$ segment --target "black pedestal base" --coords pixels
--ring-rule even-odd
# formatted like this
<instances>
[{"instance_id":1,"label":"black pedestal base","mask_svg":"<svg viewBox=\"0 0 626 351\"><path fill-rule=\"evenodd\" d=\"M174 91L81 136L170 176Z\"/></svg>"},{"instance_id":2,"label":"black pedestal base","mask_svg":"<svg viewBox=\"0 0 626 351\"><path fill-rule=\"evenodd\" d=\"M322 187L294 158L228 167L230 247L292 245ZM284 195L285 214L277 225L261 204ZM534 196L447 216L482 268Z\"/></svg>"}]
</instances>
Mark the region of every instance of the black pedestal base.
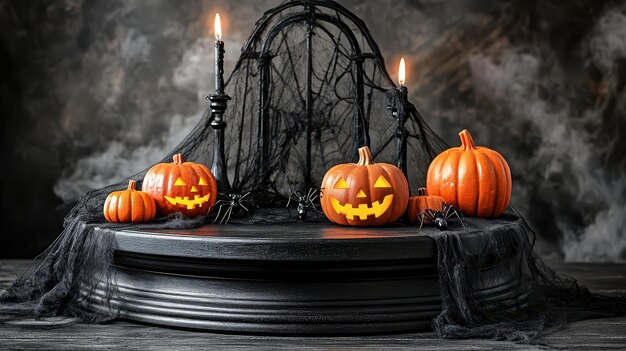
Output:
<instances>
[{"instance_id":1,"label":"black pedestal base","mask_svg":"<svg viewBox=\"0 0 626 351\"><path fill-rule=\"evenodd\" d=\"M113 282L118 288L111 301L119 306L122 317L131 320L178 327L242 333L299 334L357 334L406 332L427 330L441 308L436 263L436 251L433 240L417 233L415 227L361 228L345 228L326 223L305 223L299 224L243 226L239 225L207 226L188 231L161 231L157 232L99 229L93 235L115 235L117 245ZM525 301L512 261L500 261L489 267L483 267L480 281L474 282L477 300L489 308L517 308ZM472 231L472 220L468 219L464 242L469 250L480 250L487 235L499 235L498 226L520 225L515 221L494 220L489 233ZM90 308L102 308L105 291L99 291L88 298Z\"/></svg>"}]
</instances>

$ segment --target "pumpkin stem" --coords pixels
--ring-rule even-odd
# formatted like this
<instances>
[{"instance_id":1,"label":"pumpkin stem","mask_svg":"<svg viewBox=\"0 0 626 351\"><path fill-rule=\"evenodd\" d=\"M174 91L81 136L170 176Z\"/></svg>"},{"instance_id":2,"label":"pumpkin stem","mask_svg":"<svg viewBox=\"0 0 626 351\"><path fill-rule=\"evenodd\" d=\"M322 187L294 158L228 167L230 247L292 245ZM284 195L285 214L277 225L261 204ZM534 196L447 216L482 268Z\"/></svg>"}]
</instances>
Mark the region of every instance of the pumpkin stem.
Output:
<instances>
[{"instance_id":1,"label":"pumpkin stem","mask_svg":"<svg viewBox=\"0 0 626 351\"><path fill-rule=\"evenodd\" d=\"M182 154L180 153L173 155L173 163L176 164L182 164L183 162L182 158Z\"/></svg>"},{"instance_id":2,"label":"pumpkin stem","mask_svg":"<svg viewBox=\"0 0 626 351\"><path fill-rule=\"evenodd\" d=\"M426 196L427 194L427 189L425 187L421 187L417 189L418 196Z\"/></svg>"},{"instance_id":3,"label":"pumpkin stem","mask_svg":"<svg viewBox=\"0 0 626 351\"><path fill-rule=\"evenodd\" d=\"M128 186L128 190L136 190L136 183L137 185L136 181L131 179L132 180L129 180Z\"/></svg>"},{"instance_id":4,"label":"pumpkin stem","mask_svg":"<svg viewBox=\"0 0 626 351\"><path fill-rule=\"evenodd\" d=\"M358 165L369 165L374 164L373 160L372 159L372 155L370 150L368 146L365 146L358 149L359 155L359 160L357 164Z\"/></svg>"},{"instance_id":5,"label":"pumpkin stem","mask_svg":"<svg viewBox=\"0 0 626 351\"><path fill-rule=\"evenodd\" d=\"M464 150L470 149L474 149L475 147L471 134L465 129L459 133L459 135L461 142L461 148Z\"/></svg>"}]
</instances>

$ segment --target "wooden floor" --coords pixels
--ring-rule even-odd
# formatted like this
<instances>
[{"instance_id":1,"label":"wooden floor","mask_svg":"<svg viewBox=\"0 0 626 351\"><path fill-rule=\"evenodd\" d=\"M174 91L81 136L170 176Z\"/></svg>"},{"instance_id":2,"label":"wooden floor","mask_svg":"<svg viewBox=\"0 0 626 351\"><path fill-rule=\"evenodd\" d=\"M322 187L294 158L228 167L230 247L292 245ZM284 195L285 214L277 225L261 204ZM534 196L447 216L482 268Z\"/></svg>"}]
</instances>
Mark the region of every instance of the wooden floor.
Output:
<instances>
[{"instance_id":1,"label":"wooden floor","mask_svg":"<svg viewBox=\"0 0 626 351\"><path fill-rule=\"evenodd\" d=\"M199 349L214 350L226 349L247 350L404 350L526 350L549 349L582 350L626 350L626 317L585 321L572 324L565 329L546 337L544 346L517 345L512 343L480 340L440 340L432 333L423 333L383 336L351 337L272 337L229 335L179 330L121 322L105 325L88 325L67 320L56 322L53 328L44 322L38 327L32 327L33 321L3 323L0 315L0 350L21 350L25 349L48 350L54 349L69 350L191 350ZM551 264L559 271L574 277L594 291L611 294L626 294L626 264ZM28 265L29 261L11 260L0 260L0 290L6 288ZM58 327L59 322L68 322L64 327Z\"/></svg>"}]
</instances>

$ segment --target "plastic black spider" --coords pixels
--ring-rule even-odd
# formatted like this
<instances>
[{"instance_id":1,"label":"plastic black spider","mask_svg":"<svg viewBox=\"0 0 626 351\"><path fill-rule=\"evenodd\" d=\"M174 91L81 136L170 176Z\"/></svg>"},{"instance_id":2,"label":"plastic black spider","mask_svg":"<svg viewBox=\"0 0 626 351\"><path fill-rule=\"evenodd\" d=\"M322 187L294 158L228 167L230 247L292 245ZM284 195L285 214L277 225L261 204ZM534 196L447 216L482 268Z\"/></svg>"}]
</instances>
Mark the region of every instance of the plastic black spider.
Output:
<instances>
[{"instance_id":1,"label":"plastic black spider","mask_svg":"<svg viewBox=\"0 0 626 351\"><path fill-rule=\"evenodd\" d=\"M292 217L290 205L292 200L297 203L297 214L299 221L305 221L308 213L308 208L313 208L319 220L320 218L320 213L316 206L314 202L319 196L320 188L310 188L307 194L305 195L299 191L296 192L289 196L288 201L286 206L289 212L289 216Z\"/></svg>"},{"instance_id":2,"label":"plastic black spider","mask_svg":"<svg viewBox=\"0 0 626 351\"><path fill-rule=\"evenodd\" d=\"M252 219L251 210L249 207L257 207L251 198L246 199L252 192L248 192L242 195L237 193L232 193L227 195L220 193L218 194L224 198L219 200L211 207L219 205L218 211L216 216L212 223L216 223L219 219L219 224L224 224L228 223L232 215L238 216L242 211L246 212L251 222L254 223ZM223 207L227 207L221 218L222 210Z\"/></svg>"},{"instance_id":3,"label":"plastic black spider","mask_svg":"<svg viewBox=\"0 0 626 351\"><path fill-rule=\"evenodd\" d=\"M418 231L420 232L425 220L429 221L435 225L438 229L442 231L448 229L448 224L447 219L453 216L457 217L465 229L465 226L461 217L462 215L461 210L454 207L450 205L443 204L441 211L435 211L429 208L421 212L417 215L420 221L420 225Z\"/></svg>"}]
</instances>

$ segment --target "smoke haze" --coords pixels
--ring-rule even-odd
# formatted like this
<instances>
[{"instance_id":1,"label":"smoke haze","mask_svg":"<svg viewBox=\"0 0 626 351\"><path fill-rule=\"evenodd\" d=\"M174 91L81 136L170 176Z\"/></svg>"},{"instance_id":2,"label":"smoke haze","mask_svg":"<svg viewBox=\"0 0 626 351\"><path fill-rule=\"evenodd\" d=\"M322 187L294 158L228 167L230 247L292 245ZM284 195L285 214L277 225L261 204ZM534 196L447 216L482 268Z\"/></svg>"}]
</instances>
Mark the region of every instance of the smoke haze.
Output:
<instances>
[{"instance_id":1,"label":"smoke haze","mask_svg":"<svg viewBox=\"0 0 626 351\"><path fill-rule=\"evenodd\" d=\"M513 201L542 237L542 253L574 261L613 261L626 259L626 90L626 7L621 2L567 3L508 1L380 1L348 0L339 2L363 19L379 44L393 78L400 55L408 59L407 83L411 98L431 127L452 145L458 144L457 132L466 127L473 133L476 143L497 149L508 159L514 178ZM66 206L88 190L105 186L151 165L177 145L198 120L207 106L204 97L213 91L212 15L220 10L224 24L227 75L232 69L243 45L261 14L282 1L97 1L61 0L48 3L26 4L16 1L0 5L0 26L3 38L2 64L6 71L1 97L7 114L4 143L16 172L3 176L3 216L24 234L17 238L2 237L0 256L31 256L46 247L58 231ZM33 212L44 216L40 223L29 223Z\"/></svg>"}]
</instances>

